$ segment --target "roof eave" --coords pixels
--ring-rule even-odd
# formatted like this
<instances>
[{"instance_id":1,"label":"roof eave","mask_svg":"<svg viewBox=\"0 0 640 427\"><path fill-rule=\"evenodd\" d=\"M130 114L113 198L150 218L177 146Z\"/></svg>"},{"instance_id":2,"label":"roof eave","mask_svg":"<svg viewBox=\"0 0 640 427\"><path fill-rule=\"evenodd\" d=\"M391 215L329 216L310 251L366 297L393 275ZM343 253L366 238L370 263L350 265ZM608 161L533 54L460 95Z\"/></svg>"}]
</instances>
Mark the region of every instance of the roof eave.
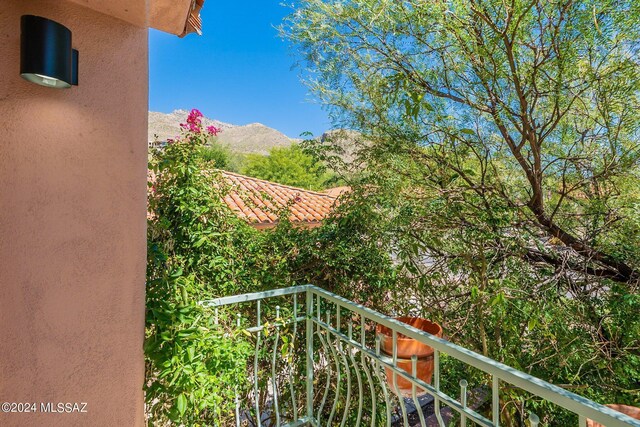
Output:
<instances>
[{"instance_id":1,"label":"roof eave","mask_svg":"<svg viewBox=\"0 0 640 427\"><path fill-rule=\"evenodd\" d=\"M200 12L204 4L204 0L193 0L192 5L186 20L183 31L178 37L183 37L191 33L195 33L200 36L202 33L202 20L200 16Z\"/></svg>"},{"instance_id":2,"label":"roof eave","mask_svg":"<svg viewBox=\"0 0 640 427\"><path fill-rule=\"evenodd\" d=\"M291 221L291 223L294 227L301 228L309 229L318 227L322 225L322 221L304 221L306 222L298 221ZM278 227L279 221L274 222L269 222L251 223L248 224L259 230L263 230L272 229Z\"/></svg>"},{"instance_id":3,"label":"roof eave","mask_svg":"<svg viewBox=\"0 0 640 427\"><path fill-rule=\"evenodd\" d=\"M111 0L107 1L101 0L68 0L71 2L121 20L141 28L152 28L182 37L190 33L202 34L202 24L200 13L205 0Z\"/></svg>"},{"instance_id":4,"label":"roof eave","mask_svg":"<svg viewBox=\"0 0 640 427\"><path fill-rule=\"evenodd\" d=\"M202 34L202 21L200 15L205 0L155 0L151 2L150 19L150 27L172 34L183 37L191 33Z\"/></svg>"}]
</instances>

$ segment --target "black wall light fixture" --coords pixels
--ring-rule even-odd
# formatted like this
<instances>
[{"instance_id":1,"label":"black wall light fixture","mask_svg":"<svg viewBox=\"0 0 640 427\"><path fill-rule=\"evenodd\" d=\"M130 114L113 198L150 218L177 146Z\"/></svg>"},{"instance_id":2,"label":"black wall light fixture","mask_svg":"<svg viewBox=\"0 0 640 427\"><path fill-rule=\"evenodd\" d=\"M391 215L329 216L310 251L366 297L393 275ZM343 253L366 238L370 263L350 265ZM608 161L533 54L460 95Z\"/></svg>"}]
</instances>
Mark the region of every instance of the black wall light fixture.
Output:
<instances>
[{"instance_id":1,"label":"black wall light fixture","mask_svg":"<svg viewBox=\"0 0 640 427\"><path fill-rule=\"evenodd\" d=\"M28 81L47 87L58 88L67 88L78 84L78 50L72 49L71 38L71 30L56 22L42 17L31 15L22 15L21 20L21 76Z\"/></svg>"}]
</instances>

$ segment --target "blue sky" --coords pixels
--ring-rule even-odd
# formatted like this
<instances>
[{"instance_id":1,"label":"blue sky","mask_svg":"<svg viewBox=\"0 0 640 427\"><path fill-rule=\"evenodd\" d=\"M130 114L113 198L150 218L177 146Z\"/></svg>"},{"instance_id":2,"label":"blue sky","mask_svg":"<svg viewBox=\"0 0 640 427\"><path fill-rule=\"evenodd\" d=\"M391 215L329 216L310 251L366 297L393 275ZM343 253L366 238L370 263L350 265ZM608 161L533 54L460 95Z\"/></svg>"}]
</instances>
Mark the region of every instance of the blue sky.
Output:
<instances>
[{"instance_id":1,"label":"blue sky","mask_svg":"<svg viewBox=\"0 0 640 427\"><path fill-rule=\"evenodd\" d=\"M150 83L149 106L151 111L169 112L178 109L199 108L207 117L238 125L259 122L277 129L292 137L298 137L302 132L309 131L317 136L330 127L327 115L318 104L313 103L307 89L299 80L299 68L292 69L296 59L287 43L278 37L275 27L290 10L280 5L280 0L259 0L215 2L211 0L205 3L201 16L203 20L203 36L192 34L182 39L154 30L150 30Z\"/></svg>"}]
</instances>

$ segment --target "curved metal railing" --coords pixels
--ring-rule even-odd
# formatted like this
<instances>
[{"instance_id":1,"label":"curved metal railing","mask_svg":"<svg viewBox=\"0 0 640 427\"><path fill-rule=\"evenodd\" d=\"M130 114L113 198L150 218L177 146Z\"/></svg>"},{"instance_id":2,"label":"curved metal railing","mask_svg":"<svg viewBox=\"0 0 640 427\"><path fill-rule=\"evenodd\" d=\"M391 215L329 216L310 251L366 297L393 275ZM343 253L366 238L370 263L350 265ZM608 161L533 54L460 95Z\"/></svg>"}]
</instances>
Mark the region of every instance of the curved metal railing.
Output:
<instances>
[{"instance_id":1,"label":"curved metal railing","mask_svg":"<svg viewBox=\"0 0 640 427\"><path fill-rule=\"evenodd\" d=\"M263 292L239 295L200 302L214 310L215 317L237 315L236 323L254 343L254 355L248 368L252 386L243 392L237 389L235 420L236 427L245 424L261 427L310 425L315 426L444 426L453 421L459 425L501 426L500 391L507 387L524 390L537 400L546 400L577 415L578 425L582 427L591 419L608 427L640 427L639 421L571 392L403 323L315 286L305 285ZM400 336L409 337L434 348L432 385L417 377L417 356L411 357L411 369L405 370L398 366L397 341ZM466 378L458 379L459 395L445 392L441 386L443 378L450 380L442 370L442 356L453 359L483 373L486 383L471 390ZM390 329L392 338L392 352L388 355L381 351L381 339L376 333L378 324ZM481 406L486 411L480 411L477 404L470 404L468 398L479 395L487 397L487 404ZM530 413L526 422L532 427L543 425L538 414ZM410 390L402 392L397 384L402 379L410 384ZM430 410L424 411L425 401Z\"/></svg>"}]
</instances>

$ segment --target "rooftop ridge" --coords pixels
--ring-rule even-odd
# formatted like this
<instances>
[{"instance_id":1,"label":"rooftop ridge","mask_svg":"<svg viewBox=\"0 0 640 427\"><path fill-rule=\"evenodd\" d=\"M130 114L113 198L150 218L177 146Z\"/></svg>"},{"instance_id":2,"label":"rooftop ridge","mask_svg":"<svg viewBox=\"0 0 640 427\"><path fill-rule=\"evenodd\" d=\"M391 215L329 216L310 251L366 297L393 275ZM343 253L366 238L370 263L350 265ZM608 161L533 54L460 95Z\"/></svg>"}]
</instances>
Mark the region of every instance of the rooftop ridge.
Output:
<instances>
[{"instance_id":1,"label":"rooftop ridge","mask_svg":"<svg viewBox=\"0 0 640 427\"><path fill-rule=\"evenodd\" d=\"M219 172L224 175L229 175L260 182L268 184L272 186L276 186L293 190L301 191L303 192L325 197L336 200L337 198L326 193L310 190L305 189L297 187L286 185L262 179L252 177L220 169L215 170Z\"/></svg>"}]
</instances>

